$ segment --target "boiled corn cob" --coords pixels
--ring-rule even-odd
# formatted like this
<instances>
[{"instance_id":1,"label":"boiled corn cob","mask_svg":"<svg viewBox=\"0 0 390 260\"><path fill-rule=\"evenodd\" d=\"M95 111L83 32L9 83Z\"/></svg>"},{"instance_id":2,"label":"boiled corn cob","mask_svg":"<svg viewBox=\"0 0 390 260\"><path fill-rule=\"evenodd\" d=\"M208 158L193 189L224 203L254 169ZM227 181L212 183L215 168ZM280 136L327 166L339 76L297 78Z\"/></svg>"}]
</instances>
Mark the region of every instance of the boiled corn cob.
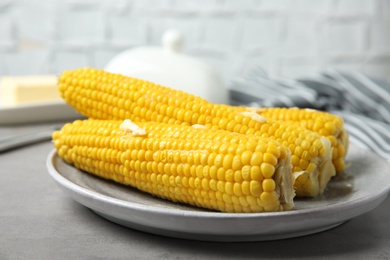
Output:
<instances>
[{"instance_id":1,"label":"boiled corn cob","mask_svg":"<svg viewBox=\"0 0 390 260\"><path fill-rule=\"evenodd\" d=\"M291 124L297 124L328 138L331 142L332 148L332 161L337 173L342 173L345 168L345 157L347 153L349 141L347 132L344 127L344 123L342 118L336 115L321 111L311 109L289 108L258 108L255 112L267 118L286 121Z\"/></svg>"},{"instance_id":2,"label":"boiled corn cob","mask_svg":"<svg viewBox=\"0 0 390 260\"><path fill-rule=\"evenodd\" d=\"M200 124L210 128L226 130L243 134L272 138L291 149L293 168L295 179L295 185L297 196L314 197L322 193L331 177L335 175L335 171L331 161L331 148L329 140L323 138L318 134L296 125L292 125L285 122L265 118L243 107L234 107L226 105L218 105L210 103L198 97L149 82L90 68L65 71L59 78L59 91L66 102L87 117L98 119L129 119L136 122L147 121L187 125Z\"/></svg>"},{"instance_id":3,"label":"boiled corn cob","mask_svg":"<svg viewBox=\"0 0 390 260\"><path fill-rule=\"evenodd\" d=\"M293 206L294 193L290 151L272 139L249 137L241 134L218 130L208 129L201 126L188 126L149 122L135 123L129 120L122 121L86 119L67 124L53 134L54 145L60 157L77 168L98 176L131 186L156 196L176 202L180 202L204 208L225 212L244 212L281 211L290 210Z\"/></svg>"}]
</instances>

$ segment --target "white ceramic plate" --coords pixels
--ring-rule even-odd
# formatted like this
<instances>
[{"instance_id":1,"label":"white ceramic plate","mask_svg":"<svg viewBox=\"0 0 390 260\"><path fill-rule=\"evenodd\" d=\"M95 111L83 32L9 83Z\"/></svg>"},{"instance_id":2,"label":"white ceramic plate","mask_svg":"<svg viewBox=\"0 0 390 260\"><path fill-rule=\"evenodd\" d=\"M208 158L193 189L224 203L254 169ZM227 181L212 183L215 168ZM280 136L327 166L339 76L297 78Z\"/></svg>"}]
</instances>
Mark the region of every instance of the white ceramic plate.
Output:
<instances>
[{"instance_id":1,"label":"white ceramic plate","mask_svg":"<svg viewBox=\"0 0 390 260\"><path fill-rule=\"evenodd\" d=\"M54 102L46 102L38 103L27 105L22 105L11 107L0 106L0 125L8 125L17 124L32 123L45 122L58 121L71 120L79 118L82 118L82 116L64 102L60 101L56 101Z\"/></svg>"},{"instance_id":2,"label":"white ceramic plate","mask_svg":"<svg viewBox=\"0 0 390 260\"><path fill-rule=\"evenodd\" d=\"M58 156L54 150L48 155L47 166L50 174L63 190L75 200L107 219L127 227L151 233L173 237L198 240L217 241L254 241L271 240L295 237L311 234L329 229L371 210L378 206L387 196L390 189L389 163L368 151L351 144L348 160L351 165L343 176L338 176L330 182L328 188L321 197L313 199L296 199L294 210L288 212L243 214L214 212L174 203L159 199L131 188L98 178L82 172L67 164Z\"/></svg>"}]
</instances>

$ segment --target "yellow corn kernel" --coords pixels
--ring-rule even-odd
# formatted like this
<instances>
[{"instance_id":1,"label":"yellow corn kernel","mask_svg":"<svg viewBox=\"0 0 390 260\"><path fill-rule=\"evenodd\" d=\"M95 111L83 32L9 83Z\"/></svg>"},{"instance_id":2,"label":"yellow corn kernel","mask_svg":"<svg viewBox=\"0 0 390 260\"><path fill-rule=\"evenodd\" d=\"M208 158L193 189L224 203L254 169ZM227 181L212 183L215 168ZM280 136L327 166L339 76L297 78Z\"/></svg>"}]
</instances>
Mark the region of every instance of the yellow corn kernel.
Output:
<instances>
[{"instance_id":1,"label":"yellow corn kernel","mask_svg":"<svg viewBox=\"0 0 390 260\"><path fill-rule=\"evenodd\" d=\"M183 125L175 125L152 122L139 122L135 125L144 131L142 135L135 134L132 125L129 129L123 126L122 121L88 119L66 124L62 129L53 133L54 144L60 156L75 167L95 175L134 187L140 190L171 201L186 203L191 205L224 212L252 212L290 210L293 206L294 193L291 160L288 149L271 139L252 137L224 131L207 128L195 128ZM219 145L235 143L239 146L251 142L255 149L261 146L269 146L271 150L281 150L271 154L273 159L261 164L269 164L273 171L273 175L263 171L264 166L254 164L248 160L246 165L242 164L242 154L248 152L238 149L232 154L216 154ZM224 157L229 156L231 163L214 163L218 156ZM191 140L191 146L187 145L189 136ZM189 158L195 157L189 165Z\"/></svg>"}]
</instances>

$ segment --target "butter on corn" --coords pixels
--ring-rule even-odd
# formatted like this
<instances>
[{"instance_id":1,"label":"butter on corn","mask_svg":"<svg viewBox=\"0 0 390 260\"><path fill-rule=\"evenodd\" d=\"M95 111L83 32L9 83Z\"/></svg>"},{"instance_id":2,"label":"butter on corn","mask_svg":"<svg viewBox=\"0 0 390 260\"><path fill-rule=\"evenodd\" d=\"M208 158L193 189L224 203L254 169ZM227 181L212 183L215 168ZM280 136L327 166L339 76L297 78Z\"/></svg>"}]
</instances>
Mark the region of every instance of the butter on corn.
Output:
<instances>
[{"instance_id":1,"label":"butter on corn","mask_svg":"<svg viewBox=\"0 0 390 260\"><path fill-rule=\"evenodd\" d=\"M131 133L131 135L136 136L146 136L147 134L145 130L138 125L132 122L131 120L127 119L120 125L120 129Z\"/></svg>"},{"instance_id":2,"label":"butter on corn","mask_svg":"<svg viewBox=\"0 0 390 260\"><path fill-rule=\"evenodd\" d=\"M86 172L130 186L159 197L173 201L224 212L262 212L285 211L293 208L294 192L290 150L272 139L252 137L221 130L151 122L137 122L113 120L97 120L90 119L76 121L64 125L62 129L53 133L53 141L59 155L65 161ZM132 134L135 128L145 131L144 135Z\"/></svg>"},{"instance_id":3,"label":"butter on corn","mask_svg":"<svg viewBox=\"0 0 390 260\"><path fill-rule=\"evenodd\" d=\"M316 133L301 126L259 115L255 115L245 107L234 107L226 105L213 104L193 95L158 85L150 82L90 68L86 68L63 72L59 79L59 88L61 95L66 102L82 114L90 118L100 119L119 120L129 119L135 122L150 121L170 124L193 125L203 125L207 128L225 130L250 136L274 139L291 150L292 156L293 171L295 176L299 175L294 184L297 196L304 197L315 197L323 192L331 177L335 175L335 170L332 161L332 151L329 140Z\"/></svg>"}]
</instances>

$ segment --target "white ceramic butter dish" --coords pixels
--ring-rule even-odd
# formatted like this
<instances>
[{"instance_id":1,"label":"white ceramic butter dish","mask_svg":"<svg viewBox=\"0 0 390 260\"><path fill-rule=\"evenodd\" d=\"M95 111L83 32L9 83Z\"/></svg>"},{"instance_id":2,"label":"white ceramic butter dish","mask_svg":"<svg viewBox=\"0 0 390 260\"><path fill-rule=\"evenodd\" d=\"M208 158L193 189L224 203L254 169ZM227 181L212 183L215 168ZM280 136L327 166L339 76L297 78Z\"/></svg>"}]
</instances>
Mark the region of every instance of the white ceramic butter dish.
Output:
<instances>
[{"instance_id":1,"label":"white ceramic butter dish","mask_svg":"<svg viewBox=\"0 0 390 260\"><path fill-rule=\"evenodd\" d=\"M105 70L114 73L118 73L132 77L146 80L168 87L184 91L201 97L213 103L228 103L228 93L222 78L215 69L200 59L184 54L180 52L183 44L183 38L180 32L173 30L166 31L162 38L162 47L151 46L139 47L130 49L118 54L106 65Z\"/></svg>"}]
</instances>

